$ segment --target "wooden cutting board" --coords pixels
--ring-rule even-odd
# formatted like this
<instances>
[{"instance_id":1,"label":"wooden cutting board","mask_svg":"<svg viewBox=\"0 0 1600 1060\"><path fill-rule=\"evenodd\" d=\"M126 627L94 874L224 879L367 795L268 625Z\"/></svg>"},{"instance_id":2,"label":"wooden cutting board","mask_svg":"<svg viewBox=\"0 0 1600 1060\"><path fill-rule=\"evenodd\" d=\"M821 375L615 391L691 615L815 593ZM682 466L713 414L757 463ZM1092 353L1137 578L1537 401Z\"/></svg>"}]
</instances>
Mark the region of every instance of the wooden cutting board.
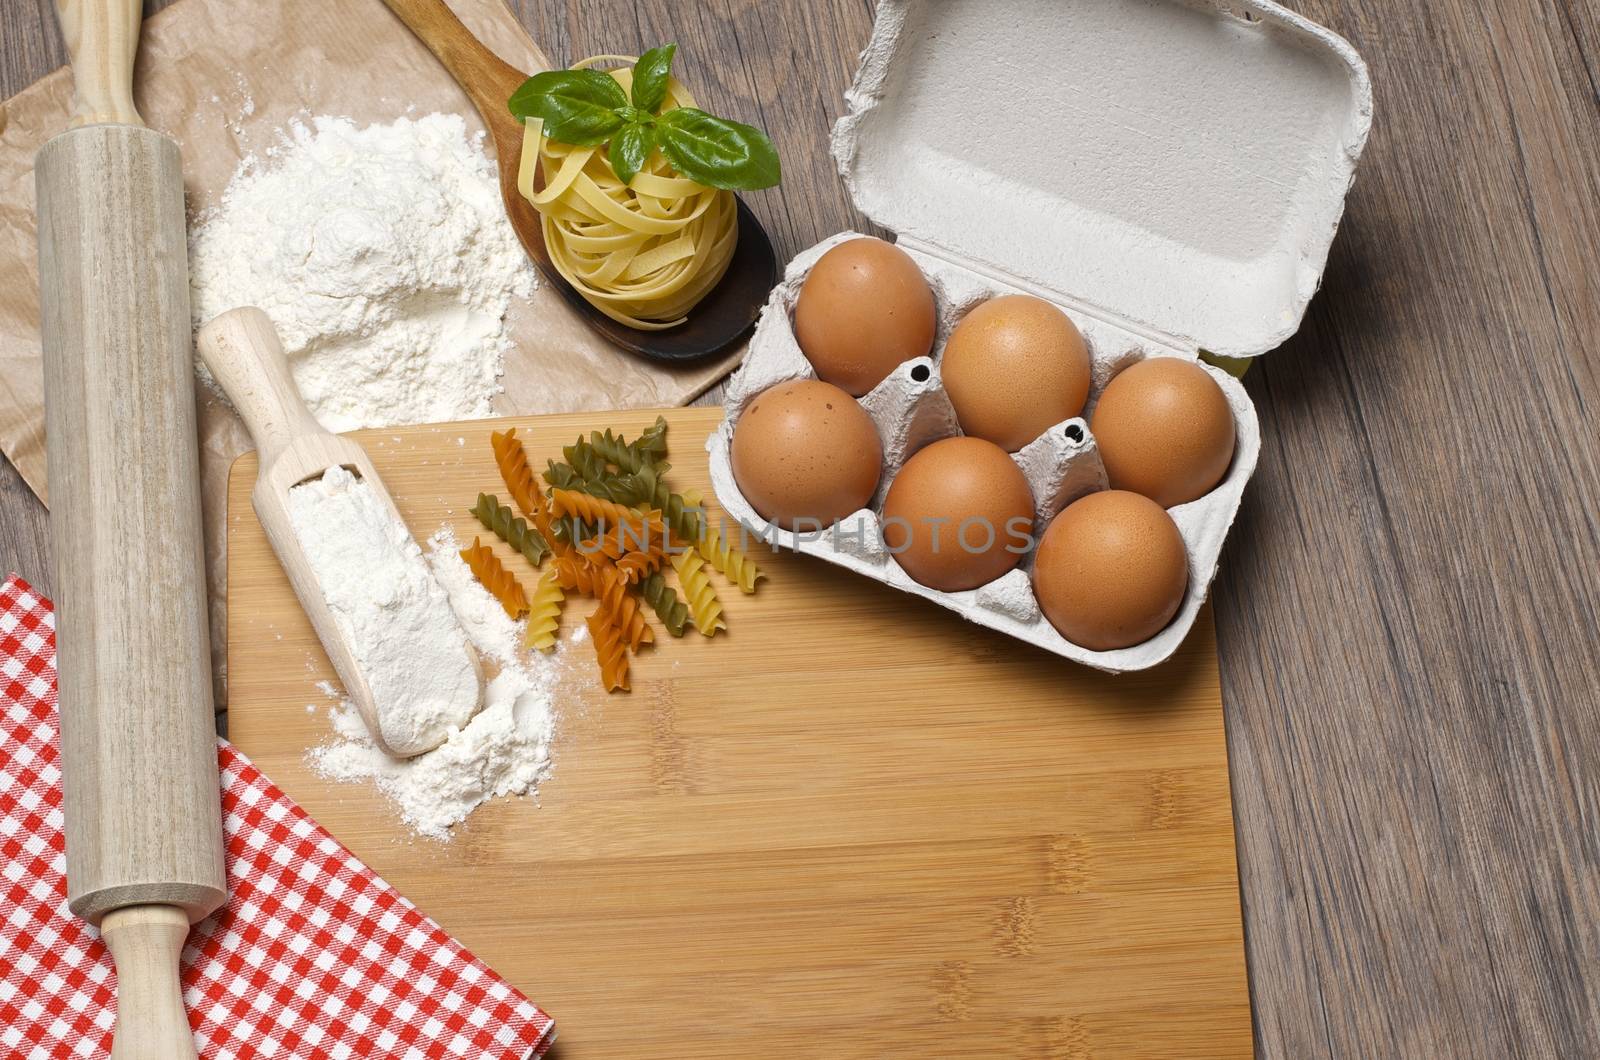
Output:
<instances>
[{"instance_id":1,"label":"wooden cutting board","mask_svg":"<svg viewBox=\"0 0 1600 1060\"><path fill-rule=\"evenodd\" d=\"M371 786L330 784L309 771L305 752L330 734L318 681L334 678L248 504L257 469L252 453L234 465L229 489L229 735L291 796L385 878L558 1019L560 1060L679 1057L746 1059L805 1054L847 1060L914 1056L1156 1058L1250 1056L1252 1044L1223 722L1209 609L1174 659L1157 670L1114 678L1084 669L844 570L796 554L760 554L770 578L750 597L719 583L731 629L714 639L665 637L635 660L633 694L602 695L588 644L562 644L573 665L559 716L554 772L534 798L483 806L448 843L409 839ZM515 423L537 469L583 429L613 427L632 434L655 418L654 411L554 416L358 433L419 541L449 521L467 541L478 528L468 510L481 489L503 494L488 441L489 431ZM716 409L668 410L673 485L709 490L703 441L721 415ZM575 629L586 609L569 605L564 626Z\"/></svg>"}]
</instances>

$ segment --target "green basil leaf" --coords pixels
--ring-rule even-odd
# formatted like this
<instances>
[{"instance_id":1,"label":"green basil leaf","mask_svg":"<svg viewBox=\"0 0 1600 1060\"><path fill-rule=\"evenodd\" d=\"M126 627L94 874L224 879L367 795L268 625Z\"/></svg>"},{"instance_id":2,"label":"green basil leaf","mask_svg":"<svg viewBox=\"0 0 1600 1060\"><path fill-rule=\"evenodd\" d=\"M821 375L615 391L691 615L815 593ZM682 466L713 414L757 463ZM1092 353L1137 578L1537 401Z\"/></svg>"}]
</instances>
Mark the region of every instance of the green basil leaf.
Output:
<instances>
[{"instance_id":1,"label":"green basil leaf","mask_svg":"<svg viewBox=\"0 0 1600 1060\"><path fill-rule=\"evenodd\" d=\"M642 169L655 145L655 130L653 126L641 123L633 123L624 126L611 140L607 159L620 180L626 185Z\"/></svg>"},{"instance_id":2,"label":"green basil leaf","mask_svg":"<svg viewBox=\"0 0 1600 1060\"><path fill-rule=\"evenodd\" d=\"M752 190L774 186L781 180L781 166L775 147L762 131L751 126L714 116L695 108L673 108L657 118L659 144L674 168L684 176L711 187L733 190Z\"/></svg>"},{"instance_id":3,"label":"green basil leaf","mask_svg":"<svg viewBox=\"0 0 1600 1060\"><path fill-rule=\"evenodd\" d=\"M677 45L672 43L645 52L633 66L632 101L634 106L653 115L664 102L667 90L670 67Z\"/></svg>"},{"instance_id":4,"label":"green basil leaf","mask_svg":"<svg viewBox=\"0 0 1600 1060\"><path fill-rule=\"evenodd\" d=\"M528 79L511 97L508 104L512 113L521 118L536 117L543 120L545 133L550 139L579 146L593 146L605 141L624 124L617 109L628 105L627 97L615 80L605 72L589 69L542 72Z\"/></svg>"}]
</instances>

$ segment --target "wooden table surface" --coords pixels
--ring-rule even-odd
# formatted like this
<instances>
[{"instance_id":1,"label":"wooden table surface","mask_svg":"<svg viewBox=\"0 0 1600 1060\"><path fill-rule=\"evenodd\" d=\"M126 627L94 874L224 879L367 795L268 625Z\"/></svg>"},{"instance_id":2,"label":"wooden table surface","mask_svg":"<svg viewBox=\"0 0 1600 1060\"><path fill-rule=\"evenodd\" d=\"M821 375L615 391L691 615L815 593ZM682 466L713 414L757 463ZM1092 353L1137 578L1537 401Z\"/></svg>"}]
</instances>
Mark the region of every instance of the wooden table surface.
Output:
<instances>
[{"instance_id":1,"label":"wooden table surface","mask_svg":"<svg viewBox=\"0 0 1600 1060\"><path fill-rule=\"evenodd\" d=\"M1600 1057L1600 426L1600 8L1591 0L1295 0L1291 6L1347 36L1371 65L1378 116L1323 284L1298 335L1248 374L1266 441L1215 590L1258 1053L1263 1057ZM765 126L785 154L785 185L750 198L785 256L843 228L863 225L837 180L825 141L873 14L869 0L720 0L639 5L627 0L520 0L523 21L555 59L680 41L683 67L710 109ZM0 23L0 94L13 93L64 60L50 0L6 0ZM44 511L7 465L0 469L0 564L50 588Z\"/></svg>"}]
</instances>

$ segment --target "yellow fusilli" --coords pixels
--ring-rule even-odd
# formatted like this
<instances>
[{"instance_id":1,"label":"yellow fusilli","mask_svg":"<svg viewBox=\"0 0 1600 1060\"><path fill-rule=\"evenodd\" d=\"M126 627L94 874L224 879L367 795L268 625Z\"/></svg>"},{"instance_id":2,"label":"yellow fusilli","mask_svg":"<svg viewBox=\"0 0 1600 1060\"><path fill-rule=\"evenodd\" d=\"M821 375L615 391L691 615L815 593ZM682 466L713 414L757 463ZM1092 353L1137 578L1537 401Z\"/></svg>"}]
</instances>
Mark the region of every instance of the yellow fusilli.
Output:
<instances>
[{"instance_id":1,"label":"yellow fusilli","mask_svg":"<svg viewBox=\"0 0 1600 1060\"><path fill-rule=\"evenodd\" d=\"M709 513L701 510L701 535L695 546L699 554L714 568L746 594L755 593L756 581L765 576L747 555L727 542L716 522ZM688 490L683 493L685 503L691 508L702 509L703 497L699 490Z\"/></svg>"},{"instance_id":2,"label":"yellow fusilli","mask_svg":"<svg viewBox=\"0 0 1600 1060\"><path fill-rule=\"evenodd\" d=\"M555 647L564 595L556 569L552 566L542 573L530 599L530 610L524 642L525 646L549 653Z\"/></svg>"},{"instance_id":3,"label":"yellow fusilli","mask_svg":"<svg viewBox=\"0 0 1600 1060\"><path fill-rule=\"evenodd\" d=\"M695 626L705 636L712 636L718 629L727 629L722 616L722 607L708 576L705 571L705 561L697 551L687 549L672 555L672 565L677 573L680 585Z\"/></svg>"}]
</instances>

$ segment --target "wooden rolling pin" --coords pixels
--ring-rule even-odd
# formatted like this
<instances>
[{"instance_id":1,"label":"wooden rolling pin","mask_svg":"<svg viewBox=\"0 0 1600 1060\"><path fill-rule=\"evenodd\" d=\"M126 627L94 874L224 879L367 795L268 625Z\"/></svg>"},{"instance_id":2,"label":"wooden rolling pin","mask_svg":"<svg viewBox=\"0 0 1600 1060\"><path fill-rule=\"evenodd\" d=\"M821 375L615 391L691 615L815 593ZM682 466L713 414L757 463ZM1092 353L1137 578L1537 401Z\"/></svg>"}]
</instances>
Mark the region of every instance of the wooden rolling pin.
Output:
<instances>
[{"instance_id":1,"label":"wooden rolling pin","mask_svg":"<svg viewBox=\"0 0 1600 1060\"><path fill-rule=\"evenodd\" d=\"M100 926L117 966L119 1016L112 1055L117 1060L180 1060L197 1056L179 985L179 953L190 926L225 901L218 767L207 630L182 173L176 143L143 125L132 101L131 78L141 16L140 0L57 0L77 84L72 128L49 141L36 156L40 276L69 896L72 911Z\"/></svg>"}]
</instances>

